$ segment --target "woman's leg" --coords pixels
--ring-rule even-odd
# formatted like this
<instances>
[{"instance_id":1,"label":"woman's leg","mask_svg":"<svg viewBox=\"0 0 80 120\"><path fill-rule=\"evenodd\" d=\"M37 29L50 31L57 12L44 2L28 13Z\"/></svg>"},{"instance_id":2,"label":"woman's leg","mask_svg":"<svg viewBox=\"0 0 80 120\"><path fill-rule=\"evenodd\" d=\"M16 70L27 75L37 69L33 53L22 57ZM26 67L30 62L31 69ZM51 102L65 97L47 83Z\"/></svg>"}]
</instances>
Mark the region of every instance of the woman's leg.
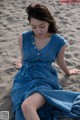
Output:
<instances>
[{"instance_id":1,"label":"woman's leg","mask_svg":"<svg viewBox=\"0 0 80 120\"><path fill-rule=\"evenodd\" d=\"M37 93L34 93L26 99L24 101L21 106L22 110L23 113L26 120L40 120L40 119L37 113L37 110L46 103L45 99L41 94Z\"/></svg>"}]
</instances>

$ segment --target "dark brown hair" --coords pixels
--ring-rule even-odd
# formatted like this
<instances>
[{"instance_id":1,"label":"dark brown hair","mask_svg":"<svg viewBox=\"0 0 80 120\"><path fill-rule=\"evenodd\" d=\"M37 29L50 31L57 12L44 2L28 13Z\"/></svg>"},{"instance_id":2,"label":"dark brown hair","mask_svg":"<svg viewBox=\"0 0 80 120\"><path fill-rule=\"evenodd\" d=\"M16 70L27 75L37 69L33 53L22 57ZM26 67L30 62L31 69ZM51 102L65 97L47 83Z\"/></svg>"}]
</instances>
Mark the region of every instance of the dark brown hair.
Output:
<instances>
[{"instance_id":1,"label":"dark brown hair","mask_svg":"<svg viewBox=\"0 0 80 120\"><path fill-rule=\"evenodd\" d=\"M32 3L34 4L30 4L26 9L27 15L28 13L28 19L30 23L30 19L33 18L40 20L46 21L51 24L49 26L48 32L53 33L57 33L58 32L57 29L56 23L54 19L46 6L42 4L36 3Z\"/></svg>"}]
</instances>

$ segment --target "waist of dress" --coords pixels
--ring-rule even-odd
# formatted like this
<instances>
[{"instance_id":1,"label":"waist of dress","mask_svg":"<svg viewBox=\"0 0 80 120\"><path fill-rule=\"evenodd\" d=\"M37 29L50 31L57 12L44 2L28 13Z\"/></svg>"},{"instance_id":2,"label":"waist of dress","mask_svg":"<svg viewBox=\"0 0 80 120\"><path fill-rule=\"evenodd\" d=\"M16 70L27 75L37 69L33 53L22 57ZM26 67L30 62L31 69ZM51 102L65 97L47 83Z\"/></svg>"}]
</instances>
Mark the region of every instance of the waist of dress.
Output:
<instances>
[{"instance_id":1,"label":"waist of dress","mask_svg":"<svg viewBox=\"0 0 80 120\"><path fill-rule=\"evenodd\" d=\"M44 67L42 66L47 67L51 67L52 66L52 62L23 62L22 66L23 66L27 68L34 66L34 67L37 66L37 67L41 66Z\"/></svg>"}]
</instances>

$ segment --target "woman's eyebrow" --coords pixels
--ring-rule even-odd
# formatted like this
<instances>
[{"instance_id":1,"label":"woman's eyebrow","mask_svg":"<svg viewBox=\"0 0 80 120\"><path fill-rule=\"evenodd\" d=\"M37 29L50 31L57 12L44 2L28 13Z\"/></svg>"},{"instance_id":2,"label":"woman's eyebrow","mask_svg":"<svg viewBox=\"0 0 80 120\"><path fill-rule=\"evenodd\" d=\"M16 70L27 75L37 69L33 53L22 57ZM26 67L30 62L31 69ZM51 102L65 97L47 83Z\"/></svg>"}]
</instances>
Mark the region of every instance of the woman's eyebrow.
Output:
<instances>
[{"instance_id":1,"label":"woman's eyebrow","mask_svg":"<svg viewBox=\"0 0 80 120\"><path fill-rule=\"evenodd\" d=\"M44 25L44 23L42 23L38 26L40 26Z\"/></svg>"}]
</instances>

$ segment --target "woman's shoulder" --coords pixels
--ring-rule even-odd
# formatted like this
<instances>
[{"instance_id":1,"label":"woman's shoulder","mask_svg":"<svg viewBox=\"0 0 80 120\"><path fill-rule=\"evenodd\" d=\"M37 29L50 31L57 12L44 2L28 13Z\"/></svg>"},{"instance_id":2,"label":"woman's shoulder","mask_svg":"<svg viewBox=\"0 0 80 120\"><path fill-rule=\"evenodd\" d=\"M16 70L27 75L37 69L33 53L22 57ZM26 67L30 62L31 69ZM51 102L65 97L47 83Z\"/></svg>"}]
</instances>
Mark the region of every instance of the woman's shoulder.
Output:
<instances>
[{"instance_id":1,"label":"woman's shoulder","mask_svg":"<svg viewBox=\"0 0 80 120\"><path fill-rule=\"evenodd\" d=\"M54 34L53 36L55 40L55 42L59 42L57 43L61 42L60 43L62 42L67 43L67 41L62 35L57 33L58 34Z\"/></svg>"},{"instance_id":2,"label":"woman's shoulder","mask_svg":"<svg viewBox=\"0 0 80 120\"><path fill-rule=\"evenodd\" d=\"M52 34L54 35L56 39L65 39L61 34L55 33L57 34Z\"/></svg>"},{"instance_id":3,"label":"woman's shoulder","mask_svg":"<svg viewBox=\"0 0 80 120\"><path fill-rule=\"evenodd\" d=\"M22 36L30 36L34 33L30 30L26 30L28 31L23 31L22 34Z\"/></svg>"}]
</instances>

